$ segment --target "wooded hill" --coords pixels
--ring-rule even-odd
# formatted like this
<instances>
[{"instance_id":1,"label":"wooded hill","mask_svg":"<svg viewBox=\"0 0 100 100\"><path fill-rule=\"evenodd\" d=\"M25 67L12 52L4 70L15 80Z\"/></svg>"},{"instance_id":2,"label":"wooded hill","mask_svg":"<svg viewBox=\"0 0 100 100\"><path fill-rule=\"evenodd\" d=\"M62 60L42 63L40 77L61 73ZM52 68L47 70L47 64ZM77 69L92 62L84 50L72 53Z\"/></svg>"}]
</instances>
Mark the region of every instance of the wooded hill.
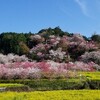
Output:
<instances>
[{"instance_id":1,"label":"wooded hill","mask_svg":"<svg viewBox=\"0 0 100 100\"><path fill-rule=\"evenodd\" d=\"M1 33L0 36L0 53L6 55L10 53L21 55L26 55L28 58L39 61L44 60L53 60L59 62L63 62L74 61L78 60L83 57L82 56L84 53L84 56L86 52L92 55L92 53L99 53L100 51L100 35L98 34L93 34L91 37L87 38L86 36L82 36L81 34L70 33L62 31L59 27L55 27L53 30L52 28L44 29L41 30L37 33L30 33L32 32L26 33L21 33L9 32ZM93 60L95 60L91 58L91 57L89 58Z\"/></svg>"}]
</instances>

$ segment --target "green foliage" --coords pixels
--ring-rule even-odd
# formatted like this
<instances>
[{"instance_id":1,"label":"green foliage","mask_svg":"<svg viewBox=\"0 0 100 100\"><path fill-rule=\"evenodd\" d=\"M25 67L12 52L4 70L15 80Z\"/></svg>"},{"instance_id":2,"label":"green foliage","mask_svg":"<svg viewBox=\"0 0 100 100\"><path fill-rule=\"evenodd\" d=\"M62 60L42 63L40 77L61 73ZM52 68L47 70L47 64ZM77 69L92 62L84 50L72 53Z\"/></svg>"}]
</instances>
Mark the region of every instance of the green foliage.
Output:
<instances>
[{"instance_id":1,"label":"green foliage","mask_svg":"<svg viewBox=\"0 0 100 100\"><path fill-rule=\"evenodd\" d=\"M44 80L33 80L29 82L24 83L35 90L58 90L61 89L59 90L72 89L78 89L82 87L84 83L77 81L76 82L74 81L60 80L46 80L42 79Z\"/></svg>"},{"instance_id":2,"label":"green foliage","mask_svg":"<svg viewBox=\"0 0 100 100\"><path fill-rule=\"evenodd\" d=\"M74 89L86 89L90 88L88 83L87 82L89 81L85 80L81 80L80 78L78 79L54 79L50 80L46 79L36 80L28 80L30 79L22 80L0 80L1 83L18 83L23 84L28 86L34 90L59 90Z\"/></svg>"},{"instance_id":3,"label":"green foliage","mask_svg":"<svg viewBox=\"0 0 100 100\"><path fill-rule=\"evenodd\" d=\"M44 29L41 30L37 33L39 34L46 38L47 38L51 35L60 36L62 37L64 35L69 35L67 36L71 35L67 32L63 32L60 28L61 27L55 27L53 30L52 28Z\"/></svg>"},{"instance_id":4,"label":"green foliage","mask_svg":"<svg viewBox=\"0 0 100 100\"><path fill-rule=\"evenodd\" d=\"M24 33L18 33L20 34L16 33L8 32L10 33L4 33L0 34L0 49L1 53L7 54L10 53L20 54L18 55L23 54L25 53L23 52L21 46L20 48L20 43L23 43L25 48L27 47L27 52L28 50L28 48L26 44L27 44L28 37L27 39L26 37L27 35L22 34Z\"/></svg>"},{"instance_id":5,"label":"green foliage","mask_svg":"<svg viewBox=\"0 0 100 100\"><path fill-rule=\"evenodd\" d=\"M96 34L92 35L91 38L92 40L100 43L100 35Z\"/></svg>"},{"instance_id":6,"label":"green foliage","mask_svg":"<svg viewBox=\"0 0 100 100\"><path fill-rule=\"evenodd\" d=\"M0 91L21 91L19 92L24 91L30 91L30 88L27 86L23 84L13 83L0 83Z\"/></svg>"},{"instance_id":7,"label":"green foliage","mask_svg":"<svg viewBox=\"0 0 100 100\"><path fill-rule=\"evenodd\" d=\"M100 80L89 80L88 83L89 83L89 87L92 89L100 89Z\"/></svg>"},{"instance_id":8,"label":"green foliage","mask_svg":"<svg viewBox=\"0 0 100 100\"><path fill-rule=\"evenodd\" d=\"M19 43L20 52L19 53L20 55L27 54L29 53L29 49L27 45L25 43L21 42L22 43Z\"/></svg>"}]
</instances>

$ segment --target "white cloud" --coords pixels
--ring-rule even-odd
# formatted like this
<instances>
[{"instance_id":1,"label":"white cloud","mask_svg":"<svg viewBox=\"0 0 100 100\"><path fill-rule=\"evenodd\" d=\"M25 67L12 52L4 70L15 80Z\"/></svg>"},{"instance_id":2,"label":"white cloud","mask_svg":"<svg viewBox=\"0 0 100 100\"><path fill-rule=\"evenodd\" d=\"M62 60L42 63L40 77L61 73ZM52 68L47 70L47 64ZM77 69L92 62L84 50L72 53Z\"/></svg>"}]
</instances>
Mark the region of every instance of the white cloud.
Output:
<instances>
[{"instance_id":1,"label":"white cloud","mask_svg":"<svg viewBox=\"0 0 100 100\"><path fill-rule=\"evenodd\" d=\"M80 7L82 11L82 12L84 15L89 17L87 6L85 1L81 0L75 0L75 1Z\"/></svg>"}]
</instances>

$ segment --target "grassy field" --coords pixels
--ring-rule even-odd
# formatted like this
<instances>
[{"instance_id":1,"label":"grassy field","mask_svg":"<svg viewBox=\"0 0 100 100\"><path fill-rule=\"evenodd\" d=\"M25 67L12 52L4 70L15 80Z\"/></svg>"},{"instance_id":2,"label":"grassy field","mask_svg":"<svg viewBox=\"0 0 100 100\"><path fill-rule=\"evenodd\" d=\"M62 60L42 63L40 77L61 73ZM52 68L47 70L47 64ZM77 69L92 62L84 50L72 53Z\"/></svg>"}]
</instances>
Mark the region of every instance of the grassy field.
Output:
<instances>
[{"instance_id":1,"label":"grassy field","mask_svg":"<svg viewBox=\"0 0 100 100\"><path fill-rule=\"evenodd\" d=\"M0 100L100 100L100 90L60 90L58 91L42 91L28 92L19 92L21 93L15 92L1 92L0 95Z\"/></svg>"}]
</instances>

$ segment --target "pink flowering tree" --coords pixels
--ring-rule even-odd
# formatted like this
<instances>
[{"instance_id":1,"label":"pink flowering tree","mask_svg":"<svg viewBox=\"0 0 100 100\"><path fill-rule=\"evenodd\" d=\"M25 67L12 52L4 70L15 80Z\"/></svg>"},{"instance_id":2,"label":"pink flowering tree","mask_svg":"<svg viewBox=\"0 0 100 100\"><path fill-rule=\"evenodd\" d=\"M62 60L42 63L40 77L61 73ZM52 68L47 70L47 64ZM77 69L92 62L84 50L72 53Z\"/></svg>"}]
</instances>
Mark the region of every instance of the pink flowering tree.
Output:
<instances>
[{"instance_id":1,"label":"pink flowering tree","mask_svg":"<svg viewBox=\"0 0 100 100\"><path fill-rule=\"evenodd\" d=\"M20 56L12 54L5 55L1 54L0 55L0 63L4 64L8 63L17 62L24 62L30 60L24 55Z\"/></svg>"},{"instance_id":2,"label":"pink flowering tree","mask_svg":"<svg viewBox=\"0 0 100 100\"><path fill-rule=\"evenodd\" d=\"M93 51L91 52L86 52L82 55L81 56L81 61L85 62L89 62L92 61L97 64L99 65L94 67L96 67L96 68L100 70L100 51Z\"/></svg>"},{"instance_id":3,"label":"pink flowering tree","mask_svg":"<svg viewBox=\"0 0 100 100\"><path fill-rule=\"evenodd\" d=\"M76 71L95 71L95 67L93 67L97 65L96 64L92 62L86 63L80 61L79 63L79 61L75 62L62 63L51 61L45 61L40 62L18 62L14 63L0 64L0 79L37 79L46 78L50 79L55 78L62 78L75 77L77 76Z\"/></svg>"}]
</instances>

